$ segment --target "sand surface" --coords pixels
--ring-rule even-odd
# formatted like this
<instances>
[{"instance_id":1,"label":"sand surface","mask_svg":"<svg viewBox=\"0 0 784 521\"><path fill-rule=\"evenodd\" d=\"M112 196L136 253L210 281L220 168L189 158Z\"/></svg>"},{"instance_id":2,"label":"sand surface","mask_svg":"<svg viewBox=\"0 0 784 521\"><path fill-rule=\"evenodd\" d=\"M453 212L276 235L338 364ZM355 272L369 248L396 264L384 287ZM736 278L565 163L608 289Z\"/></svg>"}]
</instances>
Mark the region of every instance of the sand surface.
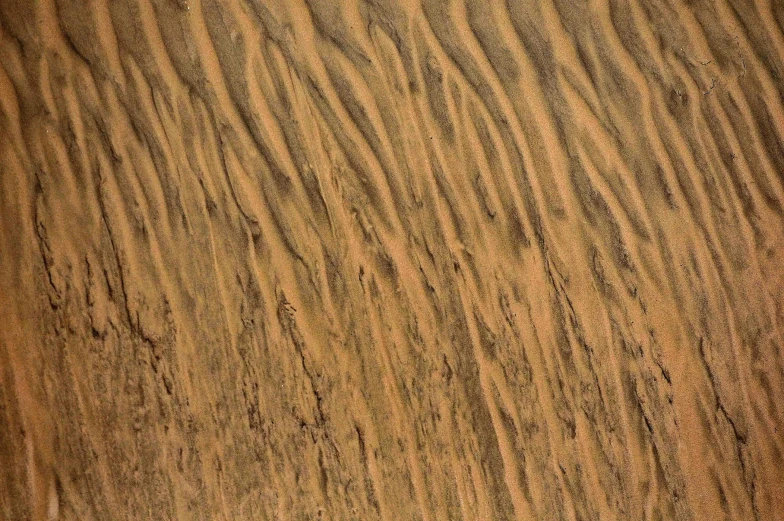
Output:
<instances>
[{"instance_id":1,"label":"sand surface","mask_svg":"<svg viewBox=\"0 0 784 521\"><path fill-rule=\"evenodd\" d=\"M784 1L775 0L0 0L0 520L21 520L746 520L784 520Z\"/></svg>"}]
</instances>

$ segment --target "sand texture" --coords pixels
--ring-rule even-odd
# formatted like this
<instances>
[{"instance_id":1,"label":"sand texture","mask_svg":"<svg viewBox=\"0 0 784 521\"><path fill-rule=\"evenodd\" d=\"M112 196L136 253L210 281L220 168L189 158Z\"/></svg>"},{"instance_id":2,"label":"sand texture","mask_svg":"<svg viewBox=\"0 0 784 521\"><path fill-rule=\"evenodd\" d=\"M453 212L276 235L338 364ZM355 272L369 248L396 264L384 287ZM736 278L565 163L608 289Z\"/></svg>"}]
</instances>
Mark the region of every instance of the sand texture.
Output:
<instances>
[{"instance_id":1,"label":"sand texture","mask_svg":"<svg viewBox=\"0 0 784 521\"><path fill-rule=\"evenodd\" d=\"M784 521L784 0L0 0L0 521L68 520L573 520Z\"/></svg>"}]
</instances>

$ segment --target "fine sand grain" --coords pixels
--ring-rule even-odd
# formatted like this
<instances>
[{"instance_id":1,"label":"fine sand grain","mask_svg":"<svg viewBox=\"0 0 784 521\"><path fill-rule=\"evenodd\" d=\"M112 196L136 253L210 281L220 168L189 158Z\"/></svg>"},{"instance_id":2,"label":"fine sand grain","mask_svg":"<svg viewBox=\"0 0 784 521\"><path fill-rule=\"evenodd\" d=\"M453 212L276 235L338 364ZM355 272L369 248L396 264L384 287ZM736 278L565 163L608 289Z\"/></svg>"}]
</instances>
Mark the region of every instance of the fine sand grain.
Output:
<instances>
[{"instance_id":1,"label":"fine sand grain","mask_svg":"<svg viewBox=\"0 0 784 521\"><path fill-rule=\"evenodd\" d=\"M375 520L784 520L784 1L775 0L0 0L0 520Z\"/></svg>"}]
</instances>

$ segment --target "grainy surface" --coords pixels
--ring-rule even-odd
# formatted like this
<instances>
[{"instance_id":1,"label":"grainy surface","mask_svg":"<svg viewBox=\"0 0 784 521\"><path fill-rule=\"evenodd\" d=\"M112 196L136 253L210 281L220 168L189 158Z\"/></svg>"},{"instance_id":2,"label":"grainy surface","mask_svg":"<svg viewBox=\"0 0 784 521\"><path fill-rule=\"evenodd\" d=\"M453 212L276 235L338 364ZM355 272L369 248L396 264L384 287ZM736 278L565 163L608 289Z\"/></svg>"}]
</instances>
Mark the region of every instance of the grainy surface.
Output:
<instances>
[{"instance_id":1,"label":"grainy surface","mask_svg":"<svg viewBox=\"0 0 784 521\"><path fill-rule=\"evenodd\" d=\"M228 519L441 520L781 520L784 512L784 5L780 0L422 0L226 0L0 0L0 519L15 520L215 520Z\"/></svg>"}]
</instances>

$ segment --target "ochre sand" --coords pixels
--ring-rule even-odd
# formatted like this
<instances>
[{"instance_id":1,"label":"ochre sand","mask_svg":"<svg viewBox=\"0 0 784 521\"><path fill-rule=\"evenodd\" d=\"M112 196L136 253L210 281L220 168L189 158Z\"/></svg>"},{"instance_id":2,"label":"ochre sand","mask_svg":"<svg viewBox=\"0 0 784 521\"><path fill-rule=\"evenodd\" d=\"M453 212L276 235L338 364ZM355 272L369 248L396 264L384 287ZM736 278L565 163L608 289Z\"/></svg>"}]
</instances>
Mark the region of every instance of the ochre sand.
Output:
<instances>
[{"instance_id":1,"label":"ochre sand","mask_svg":"<svg viewBox=\"0 0 784 521\"><path fill-rule=\"evenodd\" d=\"M784 511L784 3L779 0L268 0L0 0L0 520L423 520L783 520Z\"/></svg>"}]
</instances>

